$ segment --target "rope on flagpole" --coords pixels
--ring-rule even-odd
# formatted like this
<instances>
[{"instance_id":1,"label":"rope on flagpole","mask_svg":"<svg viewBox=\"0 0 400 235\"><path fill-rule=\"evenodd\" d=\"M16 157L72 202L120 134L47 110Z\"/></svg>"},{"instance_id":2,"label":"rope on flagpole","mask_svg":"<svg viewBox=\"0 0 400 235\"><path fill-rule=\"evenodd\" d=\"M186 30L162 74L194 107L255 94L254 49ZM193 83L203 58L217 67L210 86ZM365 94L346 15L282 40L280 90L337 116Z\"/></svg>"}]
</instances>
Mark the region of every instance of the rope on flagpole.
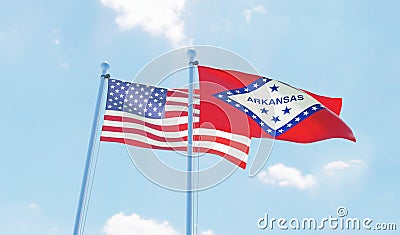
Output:
<instances>
[{"instance_id":1,"label":"rope on flagpole","mask_svg":"<svg viewBox=\"0 0 400 235\"><path fill-rule=\"evenodd\" d=\"M78 233L82 227L82 214L83 216L82 210L83 206L88 203L86 199L88 187L89 172L91 167L94 150L95 144L98 140L97 139L97 132L98 122L99 118L100 106L102 102L103 93L105 80L109 77L108 71L110 67L109 63L105 61L100 65L102 72L100 78L100 82L97 97L94 115L93 118L90 136L89 143L87 151L86 159L82 179L80 192L78 202L76 213L74 226L73 231L73 235L78 235ZM86 201L86 203L83 202Z\"/></svg>"}]
</instances>

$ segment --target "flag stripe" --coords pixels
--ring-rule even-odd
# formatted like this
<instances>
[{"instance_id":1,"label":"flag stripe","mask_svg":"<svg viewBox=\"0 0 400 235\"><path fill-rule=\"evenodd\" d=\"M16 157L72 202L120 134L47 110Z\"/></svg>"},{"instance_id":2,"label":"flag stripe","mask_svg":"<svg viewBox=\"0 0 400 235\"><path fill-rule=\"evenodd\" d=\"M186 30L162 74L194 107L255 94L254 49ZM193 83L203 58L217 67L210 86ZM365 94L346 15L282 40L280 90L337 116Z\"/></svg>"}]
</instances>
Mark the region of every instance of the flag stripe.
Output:
<instances>
[{"instance_id":1,"label":"flag stripe","mask_svg":"<svg viewBox=\"0 0 400 235\"><path fill-rule=\"evenodd\" d=\"M179 117L168 118L160 119L155 119L143 117L135 114L132 114L124 112L123 117L124 121L127 122L143 123L144 122L155 125L170 126L174 125L187 124L188 121L186 116ZM122 121L122 115L120 111L106 110L105 114L106 116L110 116L119 117L119 120ZM198 123L199 119L199 118L194 116L193 121Z\"/></svg>"},{"instance_id":2,"label":"flag stripe","mask_svg":"<svg viewBox=\"0 0 400 235\"><path fill-rule=\"evenodd\" d=\"M187 128L177 131L178 130L169 131L161 130L152 128L148 126L143 126L142 124L132 123L125 123L118 121L113 121L105 120L103 124L103 131L125 132L129 132L133 129L142 130L149 133L167 138L179 138L187 136L188 134ZM250 145L250 138L245 137L240 135L229 133L218 130L209 129L203 128L195 128L193 131L194 136L204 137L205 138L209 136L213 137L216 139L225 139L229 141L233 141L247 146Z\"/></svg>"},{"instance_id":3,"label":"flag stripe","mask_svg":"<svg viewBox=\"0 0 400 235\"><path fill-rule=\"evenodd\" d=\"M172 150L176 151L185 152L187 151L187 146L179 147L166 147L154 146L134 140L121 138L111 137L101 136L100 140L106 142L114 142L126 144L133 146L145 148L148 148L162 150ZM222 152L218 150L199 147L197 147L193 150L199 153L205 153L218 155L223 157L227 160L244 169L246 168L247 156L247 154L243 154L238 157L239 156L233 156L227 153Z\"/></svg>"},{"instance_id":4,"label":"flag stripe","mask_svg":"<svg viewBox=\"0 0 400 235\"><path fill-rule=\"evenodd\" d=\"M122 127L108 126L104 125L102 129L103 133L101 134L104 136L111 136L109 132L119 133L118 137L123 138L131 138L128 134L132 134L141 135L149 139L152 139L157 141L172 142L182 142L186 147L188 138L187 131L173 132L166 132L159 134L159 131L152 130L147 128L148 131L141 129L130 128ZM198 135L194 134L193 138L195 143L204 142L213 143L211 142L219 143L232 148L237 149L247 154L248 154L249 150L249 146L245 144L238 142L234 140L224 138L216 136L202 135ZM215 148L214 146L209 148Z\"/></svg>"},{"instance_id":5,"label":"flag stripe","mask_svg":"<svg viewBox=\"0 0 400 235\"><path fill-rule=\"evenodd\" d=\"M109 84L107 107L104 116L104 121L100 141L123 143L130 145L139 147L166 150L182 151L187 152L188 142L188 94L187 89L180 89L170 90L137 84L129 85L134 88L130 94L126 93L126 97L114 96L118 88L117 79L112 88ZM240 135L218 130L204 128L200 128L199 122L200 116L200 94L193 94L193 153L199 152L213 154L221 156L238 165L243 168L245 167L249 150L250 138Z\"/></svg>"},{"instance_id":6,"label":"flag stripe","mask_svg":"<svg viewBox=\"0 0 400 235\"><path fill-rule=\"evenodd\" d=\"M172 149L178 151L187 151L187 141L183 141L181 138L179 141L173 142L160 141L138 134L125 133L104 131L102 133L103 142L108 140L103 138L115 138L124 140L131 145L142 147L142 146L146 146L150 148L157 149ZM194 152L204 152L208 153L212 150L217 150L221 154L229 154L230 156L242 161L247 161L247 152L240 151L240 150L224 144L215 142L203 141L193 141L194 148Z\"/></svg>"}]
</instances>

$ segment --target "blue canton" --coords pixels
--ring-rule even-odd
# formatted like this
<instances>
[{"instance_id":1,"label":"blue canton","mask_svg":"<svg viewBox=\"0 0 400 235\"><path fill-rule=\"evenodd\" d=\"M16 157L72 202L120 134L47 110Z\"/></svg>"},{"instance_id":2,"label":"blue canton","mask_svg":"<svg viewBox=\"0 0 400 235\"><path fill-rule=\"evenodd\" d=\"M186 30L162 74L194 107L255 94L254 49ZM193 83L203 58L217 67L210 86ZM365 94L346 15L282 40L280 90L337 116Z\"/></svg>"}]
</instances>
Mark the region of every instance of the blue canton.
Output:
<instances>
[{"instance_id":1,"label":"blue canton","mask_svg":"<svg viewBox=\"0 0 400 235\"><path fill-rule=\"evenodd\" d=\"M106 110L122 111L133 114L148 118L159 119L164 118L165 114L165 108L167 93L167 89L153 86L127 82L114 79L108 79L108 90L107 95Z\"/></svg>"}]
</instances>

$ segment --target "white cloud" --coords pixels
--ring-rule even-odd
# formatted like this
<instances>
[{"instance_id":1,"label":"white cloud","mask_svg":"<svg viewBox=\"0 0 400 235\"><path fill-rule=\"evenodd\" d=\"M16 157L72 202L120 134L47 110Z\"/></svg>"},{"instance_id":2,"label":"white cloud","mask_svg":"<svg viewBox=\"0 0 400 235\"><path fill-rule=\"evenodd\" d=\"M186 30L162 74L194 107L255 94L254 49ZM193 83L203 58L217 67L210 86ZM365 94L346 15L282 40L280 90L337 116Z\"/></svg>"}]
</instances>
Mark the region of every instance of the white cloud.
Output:
<instances>
[{"instance_id":1,"label":"white cloud","mask_svg":"<svg viewBox=\"0 0 400 235\"><path fill-rule=\"evenodd\" d=\"M101 0L101 3L105 6L113 9L119 13L115 21L120 28L124 30L132 29L138 27L154 36L162 36L166 38L176 47L187 44L187 39L184 30L184 22L181 17L184 10L185 0L150 0L142 1L138 0L134 1L120 0Z\"/></svg>"},{"instance_id":2,"label":"white cloud","mask_svg":"<svg viewBox=\"0 0 400 235\"><path fill-rule=\"evenodd\" d=\"M128 215L124 215L122 212L113 216L108 220L104 226L103 231L108 235L128 235L135 234L158 235L179 235L179 232L172 227L167 221L159 222L155 220L149 219L145 219L136 214Z\"/></svg>"},{"instance_id":3,"label":"white cloud","mask_svg":"<svg viewBox=\"0 0 400 235\"><path fill-rule=\"evenodd\" d=\"M246 9L243 12L243 14L245 18L246 23L249 23L251 20L252 16L254 13L265 14L267 12L263 5L258 5L252 8Z\"/></svg>"},{"instance_id":4,"label":"white cloud","mask_svg":"<svg viewBox=\"0 0 400 235\"><path fill-rule=\"evenodd\" d=\"M205 231L204 231L200 234L203 235L215 235L215 233L211 230L210 229Z\"/></svg>"},{"instance_id":5,"label":"white cloud","mask_svg":"<svg viewBox=\"0 0 400 235\"><path fill-rule=\"evenodd\" d=\"M341 161L341 160L330 162L324 165L323 168L324 172L329 175L333 175L342 170L352 168L357 168L364 167L365 165L365 163L361 160L353 159L355 160L345 161Z\"/></svg>"},{"instance_id":6,"label":"white cloud","mask_svg":"<svg viewBox=\"0 0 400 235\"><path fill-rule=\"evenodd\" d=\"M39 207L35 202L34 204L33 202L29 204L28 207L30 209L39 209Z\"/></svg>"},{"instance_id":7,"label":"white cloud","mask_svg":"<svg viewBox=\"0 0 400 235\"><path fill-rule=\"evenodd\" d=\"M315 178L312 174L303 175L300 170L296 169L297 168L288 167L281 163L279 163L269 167L267 168L269 169L261 171L258 175L258 178L262 183L267 184L277 185L283 187L295 187L299 189L305 189L313 187L316 183Z\"/></svg>"},{"instance_id":8,"label":"white cloud","mask_svg":"<svg viewBox=\"0 0 400 235\"><path fill-rule=\"evenodd\" d=\"M61 63L61 67L65 69L68 69L70 65L68 64L70 63L63 62L65 63Z\"/></svg>"}]
</instances>

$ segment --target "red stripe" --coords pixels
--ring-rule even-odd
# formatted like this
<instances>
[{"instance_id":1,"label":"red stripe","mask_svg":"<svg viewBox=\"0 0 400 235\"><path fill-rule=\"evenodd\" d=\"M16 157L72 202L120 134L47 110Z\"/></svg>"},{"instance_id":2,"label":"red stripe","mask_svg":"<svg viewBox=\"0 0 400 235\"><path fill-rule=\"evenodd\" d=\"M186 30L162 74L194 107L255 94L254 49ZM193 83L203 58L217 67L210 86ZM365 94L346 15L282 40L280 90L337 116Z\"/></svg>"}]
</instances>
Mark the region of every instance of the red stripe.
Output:
<instances>
[{"instance_id":1,"label":"red stripe","mask_svg":"<svg viewBox=\"0 0 400 235\"><path fill-rule=\"evenodd\" d=\"M168 105L173 106L171 105L177 106L188 107L188 103L187 102L183 102L173 101L168 100L167 102L166 100L166 105ZM195 104L193 105L194 109L199 109L200 111L200 104Z\"/></svg>"},{"instance_id":2,"label":"red stripe","mask_svg":"<svg viewBox=\"0 0 400 235\"><path fill-rule=\"evenodd\" d=\"M188 89L184 88L175 88L172 90L168 90L168 94L167 92L168 96L170 93L185 94L186 94L186 98L188 95ZM194 94L200 94L200 90L199 89L195 89L194 92Z\"/></svg>"},{"instance_id":3,"label":"red stripe","mask_svg":"<svg viewBox=\"0 0 400 235\"><path fill-rule=\"evenodd\" d=\"M187 117L188 116L188 112L186 111L168 111L166 112L165 113L165 118L184 117ZM197 113L193 113L194 118L195 117L199 117L201 115Z\"/></svg>"},{"instance_id":4,"label":"red stripe","mask_svg":"<svg viewBox=\"0 0 400 235\"><path fill-rule=\"evenodd\" d=\"M239 150L248 154L249 150L249 146L242 143L227 139L222 137L206 135L194 135L193 138L196 141L206 141L224 144L224 145L229 146L232 148Z\"/></svg>"},{"instance_id":5,"label":"red stripe","mask_svg":"<svg viewBox=\"0 0 400 235\"><path fill-rule=\"evenodd\" d=\"M228 154L214 149L202 148L194 148L193 152L199 152L213 154L218 155L222 157L236 165L237 165L243 169L247 168L246 167L246 162L240 160Z\"/></svg>"},{"instance_id":6,"label":"red stripe","mask_svg":"<svg viewBox=\"0 0 400 235\"><path fill-rule=\"evenodd\" d=\"M100 141L110 142L114 142L127 144L133 146L145 148L155 149L164 150L186 151L187 151L187 147L186 146L178 147L163 147L149 144L134 140L130 139L119 138L111 137L107 137L101 136L100 139Z\"/></svg>"},{"instance_id":7,"label":"red stripe","mask_svg":"<svg viewBox=\"0 0 400 235\"><path fill-rule=\"evenodd\" d=\"M135 134L140 135L146 137L150 139L156 140L162 142L180 142L187 141L187 136L180 137L174 138L169 138L161 136L156 135L148 132L147 131L133 128L119 127L107 126L103 126L102 129L102 131L107 131L114 132L131 134Z\"/></svg>"},{"instance_id":8,"label":"red stripe","mask_svg":"<svg viewBox=\"0 0 400 235\"><path fill-rule=\"evenodd\" d=\"M105 131L121 133L135 134L147 137L147 138L155 140L162 142L180 142L187 141L188 137L186 136L179 137L173 138L169 138L161 136L156 135L143 130L132 128L121 127L107 126L103 126L101 131ZM202 135L194 135L193 137L194 141L206 141L218 143L226 145L243 152L247 154L248 154L249 150L249 146L246 145L238 142L226 139L221 137Z\"/></svg>"},{"instance_id":9,"label":"red stripe","mask_svg":"<svg viewBox=\"0 0 400 235\"><path fill-rule=\"evenodd\" d=\"M156 146L129 139L118 138L101 136L99 141L122 143L138 147L154 149L165 150L186 151L187 151L187 147L164 147ZM246 162L240 160L230 155L217 150L205 148L195 147L197 148L193 148L194 152L199 152L204 153L215 154L225 158L225 159L242 168L245 169L246 165Z\"/></svg>"},{"instance_id":10,"label":"red stripe","mask_svg":"<svg viewBox=\"0 0 400 235\"><path fill-rule=\"evenodd\" d=\"M138 119L125 117L108 115L104 115L104 120L112 121L116 121L121 122L138 124L146 126L156 130L170 132L174 132L188 129L188 124L184 124L167 126L162 126L148 123ZM196 122L194 126L198 126L198 122Z\"/></svg>"}]
</instances>

